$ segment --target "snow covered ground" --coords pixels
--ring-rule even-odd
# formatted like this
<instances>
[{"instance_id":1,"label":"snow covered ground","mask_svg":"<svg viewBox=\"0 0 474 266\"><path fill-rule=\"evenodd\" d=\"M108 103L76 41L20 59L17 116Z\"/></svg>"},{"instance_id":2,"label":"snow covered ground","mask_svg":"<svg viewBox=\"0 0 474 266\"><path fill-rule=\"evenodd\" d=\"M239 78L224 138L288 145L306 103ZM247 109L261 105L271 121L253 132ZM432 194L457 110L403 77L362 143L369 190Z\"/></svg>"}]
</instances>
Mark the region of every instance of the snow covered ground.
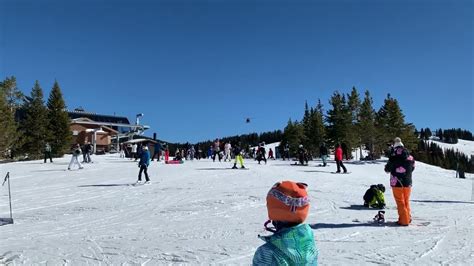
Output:
<instances>
[{"instance_id":1,"label":"snow covered ground","mask_svg":"<svg viewBox=\"0 0 474 266\"><path fill-rule=\"evenodd\" d=\"M231 170L232 163L214 163L210 160L188 161L181 165L169 165L153 162L149 170L153 184L133 187L138 171L136 162L120 158L116 155L92 156L95 163L86 165L83 170L66 171L69 157L58 159L52 164L44 164L40 161L0 164L0 176L10 171L15 225L0 225L0 264L96 265L103 264L125 265L190 264L250 264L255 250L263 242L257 238L257 234L264 234L263 225L267 217L265 203L266 193L275 182L288 179L308 183L312 204L307 223L313 227L320 254L319 261L321 265L358 265L391 264L431 265L436 264L474 265L474 203L472 199L472 175L468 175L469 179L455 179L455 172L420 163L416 166L411 202L415 225L409 227L379 226L368 223L378 211L359 208L365 190L372 184L383 183L388 189L390 180L383 170L384 161L368 162L349 161L346 165L351 174L333 174L335 163L330 161L329 167L318 167L319 161L312 161L309 166L291 166L288 161L269 161L267 165L259 165L254 161L246 160L245 164L250 170ZM5 186L0 188L0 218L8 218L8 193ZM388 205L386 219L396 222L397 214L390 188L385 194ZM420 226L424 222L431 222L426 226Z\"/></svg>"}]
</instances>

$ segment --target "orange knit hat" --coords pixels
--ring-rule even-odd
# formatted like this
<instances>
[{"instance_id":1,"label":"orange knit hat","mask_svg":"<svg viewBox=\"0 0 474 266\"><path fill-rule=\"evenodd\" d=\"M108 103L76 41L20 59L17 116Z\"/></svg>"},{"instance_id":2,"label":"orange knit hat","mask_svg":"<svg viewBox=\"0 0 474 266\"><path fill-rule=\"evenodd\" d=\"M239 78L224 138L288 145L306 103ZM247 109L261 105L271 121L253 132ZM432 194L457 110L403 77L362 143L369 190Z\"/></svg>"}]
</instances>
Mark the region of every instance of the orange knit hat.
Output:
<instances>
[{"instance_id":1,"label":"orange knit hat","mask_svg":"<svg viewBox=\"0 0 474 266\"><path fill-rule=\"evenodd\" d=\"M270 190L267 195L267 207L269 219L275 221L279 221L295 223L303 223L307 216L309 209L309 200L306 189L307 185L303 183L298 183L291 181L284 181L275 184Z\"/></svg>"}]
</instances>

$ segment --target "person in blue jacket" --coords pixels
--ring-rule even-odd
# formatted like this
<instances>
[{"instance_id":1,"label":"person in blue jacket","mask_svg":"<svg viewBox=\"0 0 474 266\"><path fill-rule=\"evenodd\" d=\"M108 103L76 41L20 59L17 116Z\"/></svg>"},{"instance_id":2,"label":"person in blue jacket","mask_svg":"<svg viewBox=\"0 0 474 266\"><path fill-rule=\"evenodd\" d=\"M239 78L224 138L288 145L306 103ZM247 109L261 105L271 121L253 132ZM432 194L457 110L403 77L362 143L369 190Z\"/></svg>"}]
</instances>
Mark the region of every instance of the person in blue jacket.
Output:
<instances>
[{"instance_id":1,"label":"person in blue jacket","mask_svg":"<svg viewBox=\"0 0 474 266\"><path fill-rule=\"evenodd\" d=\"M144 172L146 181L145 184L149 184L151 182L149 178L149 176L147 172L147 169L150 163L150 153L147 146L145 144L142 149L142 150L139 163L138 164L139 168L140 168L139 172L138 179L137 183L141 183L141 180L142 172Z\"/></svg>"},{"instance_id":2,"label":"person in blue jacket","mask_svg":"<svg viewBox=\"0 0 474 266\"><path fill-rule=\"evenodd\" d=\"M162 148L162 144L158 141L154 146L154 153L152 158L151 160L152 162L157 155L157 161L159 162L160 160Z\"/></svg>"}]
</instances>

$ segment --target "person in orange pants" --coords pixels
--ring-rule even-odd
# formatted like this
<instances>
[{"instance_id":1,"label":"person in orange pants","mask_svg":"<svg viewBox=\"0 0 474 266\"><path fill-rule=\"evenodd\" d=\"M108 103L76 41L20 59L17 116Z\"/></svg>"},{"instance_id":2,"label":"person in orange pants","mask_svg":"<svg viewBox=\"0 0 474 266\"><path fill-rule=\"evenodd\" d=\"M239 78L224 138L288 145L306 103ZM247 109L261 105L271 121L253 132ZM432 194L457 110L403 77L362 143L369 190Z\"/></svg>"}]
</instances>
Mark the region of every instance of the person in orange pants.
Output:
<instances>
[{"instance_id":1,"label":"person in orange pants","mask_svg":"<svg viewBox=\"0 0 474 266\"><path fill-rule=\"evenodd\" d=\"M397 205L397 209L399 217L398 224L401 225L408 225L412 222L411 221L410 198L411 191L411 187L393 187L392 189L394 198L396 202Z\"/></svg>"},{"instance_id":2,"label":"person in orange pants","mask_svg":"<svg viewBox=\"0 0 474 266\"><path fill-rule=\"evenodd\" d=\"M407 226L411 223L410 197L412 184L412 173L414 169L414 159L403 145L400 138L394 138L394 143L389 156L389 160L385 166L385 172L390 173L390 183L397 206L398 216L399 214L398 225Z\"/></svg>"}]
</instances>

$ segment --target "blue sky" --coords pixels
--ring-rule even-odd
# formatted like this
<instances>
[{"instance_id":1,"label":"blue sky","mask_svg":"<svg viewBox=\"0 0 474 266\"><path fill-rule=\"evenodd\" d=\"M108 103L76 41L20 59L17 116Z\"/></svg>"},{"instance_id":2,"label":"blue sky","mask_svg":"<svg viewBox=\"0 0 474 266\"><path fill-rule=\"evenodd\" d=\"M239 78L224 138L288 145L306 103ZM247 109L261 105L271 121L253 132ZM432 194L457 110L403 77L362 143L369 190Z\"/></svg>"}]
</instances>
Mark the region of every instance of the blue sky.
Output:
<instances>
[{"instance_id":1,"label":"blue sky","mask_svg":"<svg viewBox=\"0 0 474 266\"><path fill-rule=\"evenodd\" d=\"M336 89L347 94L354 85L362 95L365 88L371 92L377 110L388 93L398 99L408 121L419 127L474 129L473 82L473 1L382 1L378 0L366 1L239 1L235 0L209 1L154 1L148 0L120 1L98 0L72 1L0 0L0 78L15 75L22 91L29 93L35 80L39 80L47 98L55 78L59 82L70 110L80 106L91 112L122 115L133 119L136 113L144 113L143 122L151 126L148 136L157 131L160 140L191 142L244 133L283 129L289 118L301 120L306 100L312 107L319 97L327 110L329 98ZM251 124L244 123L247 117L253 118Z\"/></svg>"}]
</instances>

